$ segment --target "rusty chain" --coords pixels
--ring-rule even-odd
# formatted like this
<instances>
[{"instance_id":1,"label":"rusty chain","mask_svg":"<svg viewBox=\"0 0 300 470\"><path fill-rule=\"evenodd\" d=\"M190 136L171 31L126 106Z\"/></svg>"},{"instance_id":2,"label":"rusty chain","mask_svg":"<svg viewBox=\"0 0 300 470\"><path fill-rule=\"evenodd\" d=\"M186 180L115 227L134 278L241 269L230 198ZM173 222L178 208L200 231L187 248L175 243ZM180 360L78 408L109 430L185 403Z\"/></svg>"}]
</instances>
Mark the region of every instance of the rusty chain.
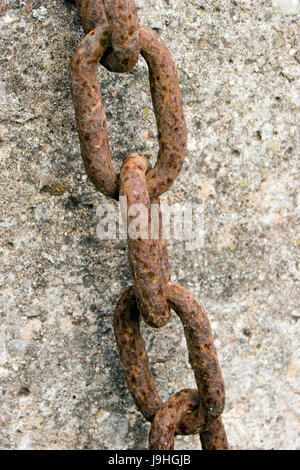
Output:
<instances>
[{"instance_id":1,"label":"rusty chain","mask_svg":"<svg viewBox=\"0 0 300 470\"><path fill-rule=\"evenodd\" d=\"M148 227L151 226L150 205L155 204L160 211L159 197L172 186L182 167L185 156L187 135L177 72L171 55L164 43L153 30L139 24L134 0L74 0L86 35L74 54L70 71L70 83L82 156L87 173L94 186L105 195L118 200L120 196L126 196L128 203L125 218L128 227L132 219L129 215L130 208L134 203L143 204L148 210ZM206 312L197 300L184 288L171 282L170 277L166 242L163 238L160 212L158 239L153 238L149 228L136 239L127 236L128 258L133 277L133 286L122 295L116 307L114 317L114 330L127 384L137 406L145 418L152 422L149 441L149 450L173 450L175 434L187 435L199 433L203 450L225 450L229 447L221 418L225 400L224 384ZM106 116L103 107L97 74L99 62L110 71L121 73L130 71L136 64L140 53L148 65L151 95L158 129L159 149L156 165L152 169L145 155L135 153L128 155L123 163L119 176L113 168L107 131ZM170 320L170 309L174 310L183 324L190 360L198 390L182 390L163 403L158 394L150 368L145 344L140 332L141 315L149 327L161 328Z\"/></svg>"}]
</instances>

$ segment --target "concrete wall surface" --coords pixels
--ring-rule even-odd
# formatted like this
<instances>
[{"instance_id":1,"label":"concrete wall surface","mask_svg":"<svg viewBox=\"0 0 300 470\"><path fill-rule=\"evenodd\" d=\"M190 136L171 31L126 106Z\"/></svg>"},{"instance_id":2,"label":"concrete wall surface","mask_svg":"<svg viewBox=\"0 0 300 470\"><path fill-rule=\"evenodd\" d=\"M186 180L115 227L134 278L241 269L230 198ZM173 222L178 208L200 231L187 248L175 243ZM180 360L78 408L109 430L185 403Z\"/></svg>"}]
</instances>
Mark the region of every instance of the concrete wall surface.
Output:
<instances>
[{"instance_id":1,"label":"concrete wall surface","mask_svg":"<svg viewBox=\"0 0 300 470\"><path fill-rule=\"evenodd\" d=\"M298 0L147 0L137 0L140 22L155 29L168 45L179 71L181 89L189 135L186 162L176 182L163 198L170 203L196 203L204 207L204 243L196 250L187 250L185 242L169 239L169 253L173 280L189 289L201 300L208 313L226 386L224 420L231 449L300 449L300 376L298 262L300 242L297 220L299 205L300 8ZM6 449L143 449L147 447L149 425L137 410L126 386L113 332L113 310L121 294L131 282L124 240L102 240L97 236L102 205L108 200L88 182L82 162L68 80L71 57L84 34L72 1L56 0L42 1L0 0L0 224L1 230L0 257L0 448ZM138 64L130 74L116 75L99 67L99 78L107 120L114 164L119 169L124 156L135 149L144 153L155 163L157 152L156 129L145 62L141 57ZM159 392L164 400L183 388L195 388L181 323L173 314L170 323L159 331L142 327ZM198 436L176 437L176 449L201 449ZM118 214L117 202L111 202L112 214Z\"/></svg>"}]
</instances>

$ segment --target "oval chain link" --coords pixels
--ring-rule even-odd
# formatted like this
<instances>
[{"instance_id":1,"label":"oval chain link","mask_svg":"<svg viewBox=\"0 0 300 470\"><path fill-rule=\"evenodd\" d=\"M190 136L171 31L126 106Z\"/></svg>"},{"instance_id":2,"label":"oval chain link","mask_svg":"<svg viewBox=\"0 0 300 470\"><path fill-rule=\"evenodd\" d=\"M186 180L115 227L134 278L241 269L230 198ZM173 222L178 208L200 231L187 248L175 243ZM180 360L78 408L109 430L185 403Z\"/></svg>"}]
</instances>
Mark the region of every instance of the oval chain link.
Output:
<instances>
[{"instance_id":1,"label":"oval chain link","mask_svg":"<svg viewBox=\"0 0 300 470\"><path fill-rule=\"evenodd\" d=\"M119 189L119 179L113 167L111 160L111 153L108 138L106 117L103 107L97 76L98 63L111 44L109 27L104 25L97 28L91 32L82 40L73 57L70 73L70 82L75 112L76 121L81 147L82 154L88 176L97 189L107 196L118 199ZM159 143L159 151L155 167L148 172L146 176L150 198L158 197L166 191L173 183L181 170L185 156L187 135L177 72L171 55L164 43L155 32L144 26L140 26L140 36L142 48L141 53L149 66L150 87L154 110L157 123Z\"/></svg>"}]
</instances>

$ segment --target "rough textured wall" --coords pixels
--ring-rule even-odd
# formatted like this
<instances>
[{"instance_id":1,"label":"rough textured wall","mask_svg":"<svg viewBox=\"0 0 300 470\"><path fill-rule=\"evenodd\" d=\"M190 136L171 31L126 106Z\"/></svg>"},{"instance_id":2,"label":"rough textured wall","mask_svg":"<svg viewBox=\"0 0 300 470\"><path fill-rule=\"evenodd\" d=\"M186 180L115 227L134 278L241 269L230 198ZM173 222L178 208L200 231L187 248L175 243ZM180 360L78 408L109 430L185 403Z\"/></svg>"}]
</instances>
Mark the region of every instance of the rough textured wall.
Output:
<instances>
[{"instance_id":1,"label":"rough textured wall","mask_svg":"<svg viewBox=\"0 0 300 470\"><path fill-rule=\"evenodd\" d=\"M181 86L189 133L187 164L165 199L175 202L203 202L205 209L205 244L199 251L187 251L184 244L171 240L169 245L173 279L187 287L201 299L209 314L227 389L227 400L224 420L232 449L300 449L299 384L300 368L297 252L300 242L296 231L299 142L299 15L298 0L218 0L209 2L196 0L137 0L141 22L156 29L172 50L180 73ZM149 426L137 411L126 388L113 334L112 315L117 300L130 281L124 240L102 241L96 235L98 205L106 200L87 181L81 159L68 82L68 70L72 54L83 33L71 2L60 0L39 1L1 0L0 32L0 133L1 161L0 376L1 382L0 447L11 449L146 448ZM145 64L142 59L132 73L120 76L100 70L99 75L108 122L114 161L117 167L128 152L137 149L144 152L155 161L157 146ZM195 387L181 325L174 315L169 325L161 331L144 329L153 369L163 399L184 387ZM198 449L200 445L197 437L178 437L176 449Z\"/></svg>"}]
</instances>

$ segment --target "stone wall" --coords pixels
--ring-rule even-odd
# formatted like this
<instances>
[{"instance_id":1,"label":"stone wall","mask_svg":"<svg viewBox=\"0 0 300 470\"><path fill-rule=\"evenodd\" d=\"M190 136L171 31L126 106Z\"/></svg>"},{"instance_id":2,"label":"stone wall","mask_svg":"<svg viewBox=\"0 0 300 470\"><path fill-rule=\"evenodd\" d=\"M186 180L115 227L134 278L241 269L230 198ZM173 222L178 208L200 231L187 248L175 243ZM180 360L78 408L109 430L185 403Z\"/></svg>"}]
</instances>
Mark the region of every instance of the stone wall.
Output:
<instances>
[{"instance_id":1,"label":"stone wall","mask_svg":"<svg viewBox=\"0 0 300 470\"><path fill-rule=\"evenodd\" d=\"M299 160L299 5L297 0L218 0L209 2L196 0L138 0L137 4L141 22L154 28L168 44L178 66L189 135L186 164L176 183L164 198L170 202L196 202L204 205L205 235L204 246L189 252L181 241L170 240L169 246L173 280L190 289L202 302L208 311L226 384L227 400L224 419L232 449L300 449L299 385L300 367L297 251L300 243L297 231ZM126 386L113 335L112 318L114 307L121 293L131 283L124 240L100 240L97 236L98 206L106 201L87 180L81 159L68 82L68 70L72 55L83 34L79 20L71 2L60 0L38 1L2 0L0 16L0 126L1 172L0 362L1 398L0 445L2 449L141 449L146 447L149 427L135 407ZM119 168L123 157L132 150L142 151L155 162L157 148L156 131L149 91L146 64L141 60L131 74L117 75L98 69L115 165ZM195 387L181 325L174 315L169 325L159 332L143 328L154 374L163 400L184 387ZM199 449L199 439L195 437L177 437L176 449Z\"/></svg>"}]
</instances>

